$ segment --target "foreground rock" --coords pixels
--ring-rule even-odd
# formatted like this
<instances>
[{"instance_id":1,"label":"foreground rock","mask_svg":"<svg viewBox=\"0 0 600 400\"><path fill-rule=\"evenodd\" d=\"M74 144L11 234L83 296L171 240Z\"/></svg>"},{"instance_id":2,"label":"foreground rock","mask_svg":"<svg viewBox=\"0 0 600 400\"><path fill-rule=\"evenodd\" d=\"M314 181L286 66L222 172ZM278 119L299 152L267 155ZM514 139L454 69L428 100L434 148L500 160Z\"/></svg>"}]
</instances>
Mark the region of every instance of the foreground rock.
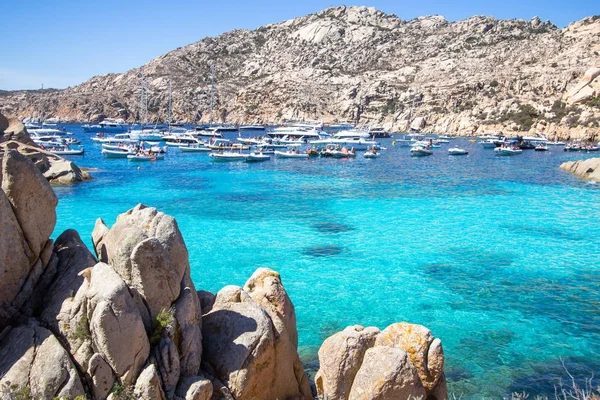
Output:
<instances>
[{"instance_id":1,"label":"foreground rock","mask_svg":"<svg viewBox=\"0 0 600 400\"><path fill-rule=\"evenodd\" d=\"M591 159L576 161L572 161L566 162L560 165L560 169L567 172L572 173L581 178L597 182L600 182L600 158L591 158Z\"/></svg>"},{"instance_id":2,"label":"foreground rock","mask_svg":"<svg viewBox=\"0 0 600 400\"><path fill-rule=\"evenodd\" d=\"M364 328L360 326L349 327L325 340L319 351L320 368L315 377L315 383L319 397L331 400L362 399L375 399L386 400L416 398L444 400L448 398L445 378L443 370L444 358L441 341L433 337L430 331L422 326L405 323L398 323L391 325L381 332L376 328Z\"/></svg>"},{"instance_id":3,"label":"foreground rock","mask_svg":"<svg viewBox=\"0 0 600 400\"><path fill-rule=\"evenodd\" d=\"M187 248L175 219L141 204L121 215L111 228L98 219L92 237L97 259L87 248L75 230L66 230L53 244L49 237L56 223L55 209L57 201L50 185L32 161L15 150L10 150L3 156L0 187L0 394L0 400L27 398L43 399L84 397L94 400L132 398L148 400L230 400L313 399L311 389L297 352L298 340L295 310L278 273L267 268L258 268L243 287L227 286L215 295L196 290L191 280ZM407 324L395 324L380 332L375 328L351 327L327 340L319 352L322 365L316 378L319 394L331 399L395 399L421 396L443 400L446 395L441 342L423 327Z\"/></svg>"},{"instance_id":4,"label":"foreground rock","mask_svg":"<svg viewBox=\"0 0 600 400\"><path fill-rule=\"evenodd\" d=\"M22 154L31 160L48 181L52 183L64 184L84 181L92 179L88 173L82 170L74 163L40 148L32 141L24 126L18 119L14 118L7 119L0 114L0 150L0 158L10 150L15 150ZM2 120L9 122L6 128L2 131Z\"/></svg>"}]
</instances>

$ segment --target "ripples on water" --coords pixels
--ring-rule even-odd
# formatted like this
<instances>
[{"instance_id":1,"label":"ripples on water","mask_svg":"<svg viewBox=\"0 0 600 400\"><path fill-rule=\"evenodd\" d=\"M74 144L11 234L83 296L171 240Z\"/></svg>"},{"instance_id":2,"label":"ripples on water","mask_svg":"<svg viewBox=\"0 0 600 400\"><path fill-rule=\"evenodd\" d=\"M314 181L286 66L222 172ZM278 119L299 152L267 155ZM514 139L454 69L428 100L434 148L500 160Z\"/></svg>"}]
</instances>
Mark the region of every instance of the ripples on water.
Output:
<instances>
[{"instance_id":1,"label":"ripples on water","mask_svg":"<svg viewBox=\"0 0 600 400\"><path fill-rule=\"evenodd\" d=\"M142 201L176 217L189 249L193 278L197 288L215 291L228 284L242 285L257 267L264 266L278 270L296 307L301 355L310 374L318 369L317 349L325 338L353 323L383 327L393 322L406 321L423 324L444 341L450 391L467 399L498 398L515 391L552 395L559 378L565 377L559 356L571 372L582 378L600 374L600 276L599 272L600 236L600 205L598 185L591 185L557 169L562 161L588 156L553 150L549 153L526 152L516 157L499 157L465 140L456 141L471 152L467 157L449 157L444 147L428 158L410 158L407 148L391 147L378 159L332 160L273 160L258 164L211 164L206 155L170 153L164 162L136 165L124 160L101 160L99 146L86 142L86 155L78 161L80 165L99 168L92 183L56 188L60 201L55 236L69 227L76 227L88 244L96 217L112 225L117 215ZM73 130L82 138L88 137L77 126Z\"/></svg>"}]
</instances>

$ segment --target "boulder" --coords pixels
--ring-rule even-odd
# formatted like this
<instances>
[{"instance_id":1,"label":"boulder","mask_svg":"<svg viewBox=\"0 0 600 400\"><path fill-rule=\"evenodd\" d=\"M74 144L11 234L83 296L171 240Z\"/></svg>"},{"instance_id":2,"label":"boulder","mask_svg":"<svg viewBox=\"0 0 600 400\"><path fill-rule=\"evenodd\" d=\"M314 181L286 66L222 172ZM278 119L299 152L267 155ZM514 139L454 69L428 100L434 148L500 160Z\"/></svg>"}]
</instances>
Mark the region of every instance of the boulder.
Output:
<instances>
[{"instance_id":1,"label":"boulder","mask_svg":"<svg viewBox=\"0 0 600 400\"><path fill-rule=\"evenodd\" d=\"M0 144L9 141L17 141L25 144L34 145L34 143L27 132L23 124L16 118L6 118L4 115L0 114Z\"/></svg>"},{"instance_id":2,"label":"boulder","mask_svg":"<svg viewBox=\"0 0 600 400\"><path fill-rule=\"evenodd\" d=\"M586 179L591 181L600 182L600 158L589 158L591 159L583 160L566 162L560 165L560 169L566 172L572 173L581 178Z\"/></svg>"},{"instance_id":3,"label":"boulder","mask_svg":"<svg viewBox=\"0 0 600 400\"><path fill-rule=\"evenodd\" d=\"M35 321L31 320L26 326L21 326L11 329L0 341L0 388L4 389L12 387L16 390L29 390L31 398L40 398L49 399L55 397L74 397L85 394L81 381L68 353L61 345L51 332L39 326ZM5 395L1 392L3 400Z\"/></svg>"},{"instance_id":4,"label":"boulder","mask_svg":"<svg viewBox=\"0 0 600 400\"><path fill-rule=\"evenodd\" d=\"M2 151L7 152L14 149L32 161L48 182L59 184L67 184L93 179L88 173L82 170L74 163L59 156L49 152L39 147L34 143L28 144L13 140L0 144L0 155Z\"/></svg>"},{"instance_id":5,"label":"boulder","mask_svg":"<svg viewBox=\"0 0 600 400\"><path fill-rule=\"evenodd\" d=\"M151 363L145 368L137 379L133 393L136 399L147 400L165 400L165 395L161 387L161 381L155 365Z\"/></svg>"},{"instance_id":6,"label":"boulder","mask_svg":"<svg viewBox=\"0 0 600 400\"><path fill-rule=\"evenodd\" d=\"M189 400L210 400L213 394L213 389L211 381L200 376L193 377L187 377L180 379L177 388L176 395L176 399Z\"/></svg>"},{"instance_id":7,"label":"boulder","mask_svg":"<svg viewBox=\"0 0 600 400\"><path fill-rule=\"evenodd\" d=\"M380 346L368 349L364 356L362 365L355 377L349 397L350 400L389 400L426 398L426 392L419 379L417 371L406 352L398 348Z\"/></svg>"},{"instance_id":8,"label":"boulder","mask_svg":"<svg viewBox=\"0 0 600 400\"><path fill-rule=\"evenodd\" d=\"M287 398L312 398L310 387L297 353L297 338L294 308L281 283L279 274L269 269L258 269L245 285L246 290L236 286L227 286L217 293L215 301L210 312L204 315L202 328L204 361L208 364L217 381L223 382L234 398L254 398L258 399ZM213 390L224 393L221 389L213 382Z\"/></svg>"},{"instance_id":9,"label":"boulder","mask_svg":"<svg viewBox=\"0 0 600 400\"><path fill-rule=\"evenodd\" d=\"M104 358L100 354L96 353L91 358L88 366L87 373L90 377L92 382L91 387L94 399L105 399L109 394L115 381L115 378L112 370ZM138 380L142 379L141 376Z\"/></svg>"},{"instance_id":10,"label":"boulder","mask_svg":"<svg viewBox=\"0 0 600 400\"><path fill-rule=\"evenodd\" d=\"M173 218L141 204L123 214L119 215L116 222L108 232L103 228L107 227L98 221L92 235L99 261L109 263L127 284L136 289L148 303L149 309L152 311L172 302L179 296L181 282L186 271L189 271L188 255L186 247L176 222ZM152 265L151 257L143 258L146 250L151 251L153 256L160 257L160 265ZM148 239L155 239L149 242L141 243ZM139 245L144 248L135 249ZM158 282L151 282L154 278Z\"/></svg>"},{"instance_id":11,"label":"boulder","mask_svg":"<svg viewBox=\"0 0 600 400\"><path fill-rule=\"evenodd\" d=\"M134 382L141 370L149 355L150 347L144 324L127 286L111 266L104 263L98 263L91 271L89 287L86 291L87 305L87 314L89 321L89 329L94 349L101 354L120 380L128 384ZM127 341L122 340L124 331L127 335Z\"/></svg>"},{"instance_id":12,"label":"boulder","mask_svg":"<svg viewBox=\"0 0 600 400\"><path fill-rule=\"evenodd\" d=\"M179 297L174 304L174 316L178 326L178 330L180 334L180 341L179 352L181 359L181 376L195 376L199 374L202 354L202 322L200 302L197 295L192 282L187 273L183 280Z\"/></svg>"},{"instance_id":13,"label":"boulder","mask_svg":"<svg viewBox=\"0 0 600 400\"><path fill-rule=\"evenodd\" d=\"M31 263L35 262L53 230L56 222L56 214L55 210L58 200L53 190L44 177L35 167L32 162L15 150L9 150L4 156L2 162L2 188L11 205L31 251L30 258Z\"/></svg>"},{"instance_id":14,"label":"boulder","mask_svg":"<svg viewBox=\"0 0 600 400\"><path fill-rule=\"evenodd\" d=\"M412 363L416 368L420 379L423 385L428 392L432 391L443 376L444 355L440 339L435 339L428 329L420 325L405 323L397 323L389 326L378 335L375 341L375 346L383 346L402 349L408 354Z\"/></svg>"},{"instance_id":15,"label":"boulder","mask_svg":"<svg viewBox=\"0 0 600 400\"><path fill-rule=\"evenodd\" d=\"M444 356L441 341L433 336L429 330L423 326L405 323L397 323L389 326L381 332L376 328L349 327L325 340L319 351L320 368L315 377L316 388L320 397L331 399L379 399L416 398L420 396L440 400L447 400L448 396L444 371Z\"/></svg>"},{"instance_id":16,"label":"boulder","mask_svg":"<svg viewBox=\"0 0 600 400\"><path fill-rule=\"evenodd\" d=\"M367 328L357 325L349 327L325 340L319 350L319 359L320 367L315 377L315 383L319 397L334 400L348 400L353 381L362 363L365 352L374 345L376 336L380 333L379 329L373 327Z\"/></svg>"},{"instance_id":17,"label":"boulder","mask_svg":"<svg viewBox=\"0 0 600 400\"><path fill-rule=\"evenodd\" d=\"M164 330L159 342L153 347L152 355L157 365L157 369L163 385L167 397L172 399L180 376L180 360L178 351L173 339L173 329L170 327Z\"/></svg>"},{"instance_id":18,"label":"boulder","mask_svg":"<svg viewBox=\"0 0 600 400\"><path fill-rule=\"evenodd\" d=\"M276 372L274 348L275 335L268 313L253 302L233 302L222 304L204 316L202 329L204 358L213 368L217 376L228 388L236 399L270 399L279 397L272 393L273 378Z\"/></svg>"}]
</instances>

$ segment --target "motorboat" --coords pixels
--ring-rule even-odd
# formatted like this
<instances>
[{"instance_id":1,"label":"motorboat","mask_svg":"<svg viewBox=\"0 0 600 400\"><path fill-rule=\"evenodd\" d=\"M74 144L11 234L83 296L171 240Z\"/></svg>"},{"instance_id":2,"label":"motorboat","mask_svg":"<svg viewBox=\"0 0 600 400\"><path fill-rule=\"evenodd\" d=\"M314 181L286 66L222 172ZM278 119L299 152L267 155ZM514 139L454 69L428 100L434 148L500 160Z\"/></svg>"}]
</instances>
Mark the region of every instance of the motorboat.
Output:
<instances>
[{"instance_id":1,"label":"motorboat","mask_svg":"<svg viewBox=\"0 0 600 400\"><path fill-rule=\"evenodd\" d=\"M241 131L251 130L254 131L263 131L265 130L265 126L261 125L243 125L245 126L240 126L239 129Z\"/></svg>"},{"instance_id":2,"label":"motorboat","mask_svg":"<svg viewBox=\"0 0 600 400\"><path fill-rule=\"evenodd\" d=\"M375 138L389 138L391 137L390 133L386 131L381 127L374 127L370 129L369 129L368 133L370 137Z\"/></svg>"},{"instance_id":3,"label":"motorboat","mask_svg":"<svg viewBox=\"0 0 600 400\"><path fill-rule=\"evenodd\" d=\"M448 149L448 150L449 155L468 155L468 151L467 150L455 147Z\"/></svg>"},{"instance_id":4,"label":"motorboat","mask_svg":"<svg viewBox=\"0 0 600 400\"><path fill-rule=\"evenodd\" d=\"M92 125L88 124L83 125L82 127L85 132L106 132L117 133L126 132L129 130L129 126L121 119L115 119L107 118L97 124Z\"/></svg>"},{"instance_id":5,"label":"motorboat","mask_svg":"<svg viewBox=\"0 0 600 400\"><path fill-rule=\"evenodd\" d=\"M161 131L157 129L151 128L153 129L149 129L141 128L143 129L132 130L129 132L131 139L143 141L163 141L163 135Z\"/></svg>"},{"instance_id":6,"label":"motorboat","mask_svg":"<svg viewBox=\"0 0 600 400\"><path fill-rule=\"evenodd\" d=\"M128 155L127 158L131 161L152 161L161 160L165 159L163 154L153 154L141 153L139 154Z\"/></svg>"},{"instance_id":7,"label":"motorboat","mask_svg":"<svg viewBox=\"0 0 600 400\"><path fill-rule=\"evenodd\" d=\"M135 155L135 151L125 149L121 150L114 150L106 149L102 148L101 153L107 158L126 158L131 155Z\"/></svg>"},{"instance_id":8,"label":"motorboat","mask_svg":"<svg viewBox=\"0 0 600 400\"><path fill-rule=\"evenodd\" d=\"M185 145L179 146L179 148L182 152L187 153L205 153L213 151L212 149L203 145L197 144L199 145Z\"/></svg>"},{"instance_id":9,"label":"motorboat","mask_svg":"<svg viewBox=\"0 0 600 400\"><path fill-rule=\"evenodd\" d=\"M135 143L139 140L133 138L129 133L116 134L113 136L105 137L104 133L100 133L90 139L93 141L98 142L105 144L113 144L126 143L130 144Z\"/></svg>"},{"instance_id":10,"label":"motorboat","mask_svg":"<svg viewBox=\"0 0 600 400\"><path fill-rule=\"evenodd\" d=\"M349 130L347 131L343 131L336 133L333 137L319 140L310 141L311 145L319 147L325 147L329 145L335 145L344 146L349 148L353 148L357 150L365 150L370 147L379 147L379 143L371 139L371 137L368 132L356 130Z\"/></svg>"},{"instance_id":11,"label":"motorboat","mask_svg":"<svg viewBox=\"0 0 600 400\"><path fill-rule=\"evenodd\" d=\"M266 161L270 159L270 156L265 154L253 152L247 155L246 156L245 161L248 162L257 162Z\"/></svg>"},{"instance_id":12,"label":"motorboat","mask_svg":"<svg viewBox=\"0 0 600 400\"><path fill-rule=\"evenodd\" d=\"M364 153L364 158L372 159L377 158L381 155L381 153L375 152L374 152L371 150L368 151Z\"/></svg>"},{"instance_id":13,"label":"motorboat","mask_svg":"<svg viewBox=\"0 0 600 400\"><path fill-rule=\"evenodd\" d=\"M315 147L311 147L305 152L310 156L319 156L320 154L320 153Z\"/></svg>"},{"instance_id":14,"label":"motorboat","mask_svg":"<svg viewBox=\"0 0 600 400\"><path fill-rule=\"evenodd\" d=\"M548 151L549 149L547 145L543 144L538 144L535 148L534 150L540 152Z\"/></svg>"},{"instance_id":15,"label":"motorboat","mask_svg":"<svg viewBox=\"0 0 600 400\"><path fill-rule=\"evenodd\" d=\"M432 151L426 147L417 146L410 149L411 156L417 157L421 157L433 155L433 151Z\"/></svg>"},{"instance_id":16,"label":"motorboat","mask_svg":"<svg viewBox=\"0 0 600 400\"><path fill-rule=\"evenodd\" d=\"M519 148L503 146L494 149L496 155L501 156L510 156L514 155L521 154L523 150Z\"/></svg>"},{"instance_id":17,"label":"motorboat","mask_svg":"<svg viewBox=\"0 0 600 400\"><path fill-rule=\"evenodd\" d=\"M218 131L214 128L212 128L202 125L195 127L191 130L186 131L186 133L198 138L223 138L223 137L222 133Z\"/></svg>"},{"instance_id":18,"label":"motorboat","mask_svg":"<svg viewBox=\"0 0 600 400\"><path fill-rule=\"evenodd\" d=\"M488 139L482 140L478 143L481 144L483 148L489 148L493 149L497 147L498 139L496 138L492 139Z\"/></svg>"},{"instance_id":19,"label":"motorboat","mask_svg":"<svg viewBox=\"0 0 600 400\"><path fill-rule=\"evenodd\" d=\"M218 152L213 152L209 154L209 158L210 157L215 161L223 162L234 161L245 161L246 159L246 155L238 152L232 152L228 151L220 152L222 151Z\"/></svg>"},{"instance_id":20,"label":"motorboat","mask_svg":"<svg viewBox=\"0 0 600 400\"><path fill-rule=\"evenodd\" d=\"M52 149L48 150L49 152L53 154L62 156L73 155L83 155L84 153L84 148L76 149L62 148L58 148L60 149Z\"/></svg>"},{"instance_id":21,"label":"motorboat","mask_svg":"<svg viewBox=\"0 0 600 400\"><path fill-rule=\"evenodd\" d=\"M296 150L290 150L286 151L275 151L274 153L276 157L281 158L309 158L309 155L306 153L301 153Z\"/></svg>"},{"instance_id":22,"label":"motorboat","mask_svg":"<svg viewBox=\"0 0 600 400\"><path fill-rule=\"evenodd\" d=\"M556 140L554 141L548 141L546 144L550 146L565 146L566 143L561 141Z\"/></svg>"}]
</instances>

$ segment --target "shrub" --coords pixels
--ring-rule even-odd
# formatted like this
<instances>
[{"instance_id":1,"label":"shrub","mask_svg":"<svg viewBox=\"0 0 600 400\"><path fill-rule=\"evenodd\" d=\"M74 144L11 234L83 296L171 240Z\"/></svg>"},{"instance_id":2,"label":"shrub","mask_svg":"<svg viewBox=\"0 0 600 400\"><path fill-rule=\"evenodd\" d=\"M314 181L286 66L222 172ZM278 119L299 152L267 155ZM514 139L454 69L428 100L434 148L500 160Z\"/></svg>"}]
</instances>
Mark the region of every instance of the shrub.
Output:
<instances>
[{"instance_id":1,"label":"shrub","mask_svg":"<svg viewBox=\"0 0 600 400\"><path fill-rule=\"evenodd\" d=\"M149 339L151 345L157 344L160 339L165 328L170 325L174 323L174 311L172 308L167 310L165 309L161 310L153 322L152 332Z\"/></svg>"}]
</instances>

